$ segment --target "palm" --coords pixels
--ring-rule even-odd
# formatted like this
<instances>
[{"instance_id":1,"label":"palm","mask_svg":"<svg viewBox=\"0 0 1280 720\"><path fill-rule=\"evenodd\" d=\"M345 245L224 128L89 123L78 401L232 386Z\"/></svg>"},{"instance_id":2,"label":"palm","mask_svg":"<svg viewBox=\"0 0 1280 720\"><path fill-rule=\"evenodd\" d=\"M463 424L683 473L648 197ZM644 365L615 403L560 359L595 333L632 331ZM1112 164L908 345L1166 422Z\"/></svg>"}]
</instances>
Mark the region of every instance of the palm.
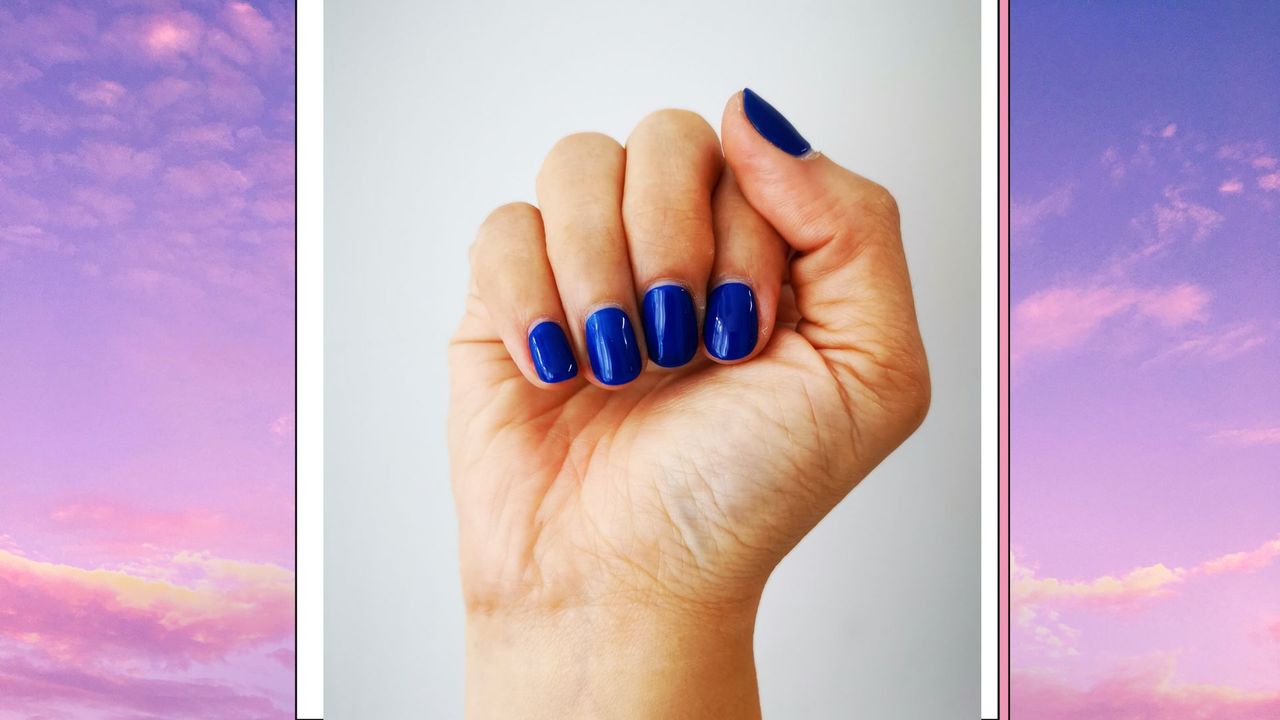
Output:
<instances>
[{"instance_id":1,"label":"palm","mask_svg":"<svg viewBox=\"0 0 1280 720\"><path fill-rule=\"evenodd\" d=\"M859 452L857 425L879 423L881 383L893 383L895 369L867 352L859 369L839 372L794 323L779 325L765 350L751 363L726 367L701 358L675 372L648 373L621 391L608 391L589 384L549 391L527 384L500 341L488 339L484 307L471 308L452 349L455 392L451 410L456 484L468 602L481 605L549 604L672 593L705 601L732 601L750 593L776 563L878 459ZM779 312L781 319L797 315L793 302Z\"/></svg>"}]
</instances>

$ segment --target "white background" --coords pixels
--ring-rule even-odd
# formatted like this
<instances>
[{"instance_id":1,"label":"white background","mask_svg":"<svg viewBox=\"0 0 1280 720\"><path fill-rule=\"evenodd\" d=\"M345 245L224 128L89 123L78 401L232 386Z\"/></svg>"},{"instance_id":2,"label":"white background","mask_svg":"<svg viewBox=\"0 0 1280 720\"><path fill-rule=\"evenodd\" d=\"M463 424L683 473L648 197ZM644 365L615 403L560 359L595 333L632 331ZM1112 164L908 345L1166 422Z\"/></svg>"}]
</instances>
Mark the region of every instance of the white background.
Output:
<instances>
[{"instance_id":1,"label":"white background","mask_svg":"<svg viewBox=\"0 0 1280 720\"><path fill-rule=\"evenodd\" d=\"M532 179L545 152L560 135L590 128L624 139L634 122L653 109L674 105L699 111L716 123L727 96L748 84L780 108L826 154L892 189L902 208L905 240L935 386L933 409L923 428L842 503L780 566L766 591L757 632L757 659L766 718L977 718L979 694L979 11L977 3L716 3L613 6L559 2L518 5L327 1L325 32L325 407L325 717L336 720L430 713L430 717L461 717L463 629L444 430L447 389L444 347L462 308L469 238L490 208L513 199L532 200Z\"/></svg>"}]
</instances>

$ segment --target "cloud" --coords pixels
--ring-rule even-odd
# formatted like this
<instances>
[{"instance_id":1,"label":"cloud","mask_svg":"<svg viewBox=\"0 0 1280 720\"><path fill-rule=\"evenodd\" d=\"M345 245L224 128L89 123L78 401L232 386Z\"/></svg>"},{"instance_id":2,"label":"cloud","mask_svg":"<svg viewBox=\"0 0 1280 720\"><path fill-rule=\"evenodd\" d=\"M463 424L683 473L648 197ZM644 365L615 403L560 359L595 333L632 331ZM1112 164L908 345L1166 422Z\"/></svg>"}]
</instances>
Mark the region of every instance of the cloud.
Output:
<instances>
[{"instance_id":1,"label":"cloud","mask_svg":"<svg viewBox=\"0 0 1280 720\"><path fill-rule=\"evenodd\" d=\"M33 13L20 19L9 18L8 22L0 23L0 45L17 54L23 54L44 66L75 62L88 58L97 30L96 18L87 11L60 4L37 5L47 11Z\"/></svg>"},{"instance_id":2,"label":"cloud","mask_svg":"<svg viewBox=\"0 0 1280 720\"><path fill-rule=\"evenodd\" d=\"M1127 167L1125 162L1120 156L1118 149L1113 146L1107 148L1100 157L1100 162L1114 182L1118 182L1123 179L1127 172Z\"/></svg>"},{"instance_id":3,"label":"cloud","mask_svg":"<svg viewBox=\"0 0 1280 720\"><path fill-rule=\"evenodd\" d=\"M15 58L8 61L0 62L0 89L10 89L43 77L42 71L20 58Z\"/></svg>"},{"instance_id":4,"label":"cloud","mask_svg":"<svg viewBox=\"0 0 1280 720\"><path fill-rule=\"evenodd\" d=\"M1159 364L1176 359L1198 360L1208 362L1222 362L1232 359L1264 344L1268 338L1265 332L1260 330L1252 323L1237 323L1216 332L1197 334L1178 343L1160 353L1144 363L1144 367Z\"/></svg>"},{"instance_id":5,"label":"cloud","mask_svg":"<svg viewBox=\"0 0 1280 720\"><path fill-rule=\"evenodd\" d=\"M1251 572L1264 568L1280 557L1280 536L1252 550L1228 554L1205 562L1193 570L1211 575L1231 572ZM1280 443L1280 429L1271 429L1273 443Z\"/></svg>"},{"instance_id":6,"label":"cloud","mask_svg":"<svg viewBox=\"0 0 1280 720\"><path fill-rule=\"evenodd\" d=\"M79 153L60 155L61 160L69 166L81 168L105 180L143 179L149 177L155 170L160 162L158 154L154 151L140 150L120 143L89 140L83 140L80 146Z\"/></svg>"},{"instance_id":7,"label":"cloud","mask_svg":"<svg viewBox=\"0 0 1280 720\"><path fill-rule=\"evenodd\" d=\"M1013 558L1010 573L1010 589L1015 611L1028 620L1035 618L1043 606L1117 607L1130 605L1138 601L1166 596L1178 585L1195 576L1254 571L1267 566L1280 556L1280 538L1274 538L1251 550L1226 554L1203 562L1189 570L1181 567L1169 567L1162 563L1137 567L1121 575L1106 575L1088 580L1067 580L1039 576L1037 567Z\"/></svg>"},{"instance_id":8,"label":"cloud","mask_svg":"<svg viewBox=\"0 0 1280 720\"><path fill-rule=\"evenodd\" d=\"M1157 237L1161 239L1179 239L1188 238L1194 242L1204 241L1221 225L1223 218L1221 214L1206 206L1185 200L1182 190L1171 188L1165 190L1165 202L1155 205L1151 210Z\"/></svg>"},{"instance_id":9,"label":"cloud","mask_svg":"<svg viewBox=\"0 0 1280 720\"><path fill-rule=\"evenodd\" d=\"M1199 720L1245 720L1280 717L1280 692L1250 692L1224 685L1180 684L1174 682L1175 662L1170 659L1163 662L1122 669L1086 689L1072 687L1043 671L1014 670L1010 681L1011 705L1019 717L1033 717L1037 720L1143 720L1159 718L1195 718Z\"/></svg>"},{"instance_id":10,"label":"cloud","mask_svg":"<svg viewBox=\"0 0 1280 720\"><path fill-rule=\"evenodd\" d=\"M0 656L0 697L4 697L6 709L36 712L69 706L74 708L113 713L105 716L95 713L92 717L125 717L119 714L127 711L129 719L148 720L155 718L189 718L193 720L222 720L226 718L260 719L281 717L286 711L267 698L225 684L204 680L149 679L124 673L49 666L14 657Z\"/></svg>"},{"instance_id":11,"label":"cloud","mask_svg":"<svg viewBox=\"0 0 1280 720\"><path fill-rule=\"evenodd\" d=\"M17 125L20 131L26 133L37 133L51 137L62 135L71 129L73 124L67 117L51 111L38 102L32 102L16 113Z\"/></svg>"},{"instance_id":12,"label":"cloud","mask_svg":"<svg viewBox=\"0 0 1280 720\"><path fill-rule=\"evenodd\" d=\"M1227 442L1242 446L1275 445L1280 445L1280 427L1272 427L1270 428L1244 429L1232 429L1219 431L1211 435L1209 439Z\"/></svg>"},{"instance_id":13,"label":"cloud","mask_svg":"<svg viewBox=\"0 0 1280 720\"><path fill-rule=\"evenodd\" d=\"M1011 573L1011 592L1013 602L1035 606L1053 603L1096 606L1116 606L1129 604L1139 600L1162 596L1170 592L1170 587L1185 580L1186 572L1183 568L1170 568L1160 564L1135 568L1120 576L1106 575L1089 581L1065 581L1050 577L1037 577L1035 568L1018 564L1015 560Z\"/></svg>"},{"instance_id":14,"label":"cloud","mask_svg":"<svg viewBox=\"0 0 1280 720\"><path fill-rule=\"evenodd\" d=\"M1163 138L1171 138L1176 135L1178 127L1175 123L1170 123L1161 130L1160 135Z\"/></svg>"},{"instance_id":15,"label":"cloud","mask_svg":"<svg viewBox=\"0 0 1280 720\"><path fill-rule=\"evenodd\" d=\"M204 33L204 24L199 17L189 12L177 11L142 16L128 15L118 18L104 34L103 42L127 58L150 62L173 62L185 57L193 57L199 49Z\"/></svg>"},{"instance_id":16,"label":"cloud","mask_svg":"<svg viewBox=\"0 0 1280 720\"><path fill-rule=\"evenodd\" d=\"M131 216L136 208L134 202L127 196L96 188L82 188L74 192L75 200L93 211L101 221L107 224L118 224L123 222Z\"/></svg>"},{"instance_id":17,"label":"cloud","mask_svg":"<svg viewBox=\"0 0 1280 720\"><path fill-rule=\"evenodd\" d=\"M142 91L143 96L153 109L158 109L168 107L180 101L198 99L202 92L201 86L193 81L171 76L166 76L146 85Z\"/></svg>"},{"instance_id":18,"label":"cloud","mask_svg":"<svg viewBox=\"0 0 1280 720\"><path fill-rule=\"evenodd\" d=\"M1237 179L1232 179L1221 183L1218 189L1221 194L1240 194L1243 190L1243 183Z\"/></svg>"},{"instance_id":19,"label":"cloud","mask_svg":"<svg viewBox=\"0 0 1280 720\"><path fill-rule=\"evenodd\" d=\"M1251 164L1254 168L1261 169L1271 169L1277 167L1277 160L1275 157L1268 155L1260 155L1255 157L1251 160Z\"/></svg>"},{"instance_id":20,"label":"cloud","mask_svg":"<svg viewBox=\"0 0 1280 720\"><path fill-rule=\"evenodd\" d=\"M54 661L75 664L111 657L149 658L157 663L184 665L189 662L224 658L228 653L291 637L293 626L293 572L275 565L236 562L203 554L179 553L143 572L108 569L90 569L34 560L0 549L0 606L15 611L0 614L0 637L20 643ZM173 581L152 579L159 574L178 578Z\"/></svg>"},{"instance_id":21,"label":"cloud","mask_svg":"<svg viewBox=\"0 0 1280 720\"><path fill-rule=\"evenodd\" d=\"M1170 328L1204 320L1211 295L1198 285L1184 283L1172 286L1140 289L1122 284L1099 284L1087 286L1064 285L1040 291L1019 302L1012 312L1013 331L1012 340L1015 358L1033 354L1064 350L1082 344L1107 320L1124 315L1154 319Z\"/></svg>"},{"instance_id":22,"label":"cloud","mask_svg":"<svg viewBox=\"0 0 1280 720\"><path fill-rule=\"evenodd\" d=\"M51 252L65 252L70 248L60 239L39 227L30 225L9 225L0 227L0 246L7 244L14 247Z\"/></svg>"},{"instance_id":23,"label":"cloud","mask_svg":"<svg viewBox=\"0 0 1280 720\"><path fill-rule=\"evenodd\" d=\"M113 81L101 80L93 83L73 83L69 89L70 94L79 102L90 107L101 108L111 108L116 106L126 94L125 86Z\"/></svg>"},{"instance_id":24,"label":"cloud","mask_svg":"<svg viewBox=\"0 0 1280 720\"><path fill-rule=\"evenodd\" d=\"M1257 182L1259 188L1266 191L1280 191L1280 173L1271 173L1260 177Z\"/></svg>"},{"instance_id":25,"label":"cloud","mask_svg":"<svg viewBox=\"0 0 1280 720\"><path fill-rule=\"evenodd\" d=\"M244 173L223 161L202 161L191 165L171 167L165 173L165 183L183 193L194 198L203 199L215 195L224 195L241 193L253 184L253 180Z\"/></svg>"},{"instance_id":26,"label":"cloud","mask_svg":"<svg viewBox=\"0 0 1280 720\"><path fill-rule=\"evenodd\" d=\"M1012 235L1015 241L1034 239L1035 231L1043 221L1051 217L1062 217L1071 206L1073 187L1068 184L1054 190L1043 197L1031 202L1013 203L1010 209L1010 220Z\"/></svg>"},{"instance_id":27,"label":"cloud","mask_svg":"<svg viewBox=\"0 0 1280 720\"><path fill-rule=\"evenodd\" d=\"M195 126L177 128L168 135L168 143L189 150L214 151L221 150L231 150L234 146L230 127L225 123L211 123Z\"/></svg>"}]
</instances>

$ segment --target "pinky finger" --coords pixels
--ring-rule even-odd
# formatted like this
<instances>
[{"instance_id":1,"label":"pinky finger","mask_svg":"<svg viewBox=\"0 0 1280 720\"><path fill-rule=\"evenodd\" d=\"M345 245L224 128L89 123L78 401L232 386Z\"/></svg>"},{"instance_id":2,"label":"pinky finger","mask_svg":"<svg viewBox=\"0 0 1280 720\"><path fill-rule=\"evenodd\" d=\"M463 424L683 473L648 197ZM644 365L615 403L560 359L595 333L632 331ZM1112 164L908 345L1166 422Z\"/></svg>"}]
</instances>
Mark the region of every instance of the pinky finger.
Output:
<instances>
[{"instance_id":1,"label":"pinky finger","mask_svg":"<svg viewBox=\"0 0 1280 720\"><path fill-rule=\"evenodd\" d=\"M502 341L515 364L528 381L539 387L558 387L578 378L578 363L567 334L565 316L546 252L542 219L538 209L525 203L512 203L494 210L481 226L471 251L473 279L476 291L487 312L492 327Z\"/></svg>"}]
</instances>

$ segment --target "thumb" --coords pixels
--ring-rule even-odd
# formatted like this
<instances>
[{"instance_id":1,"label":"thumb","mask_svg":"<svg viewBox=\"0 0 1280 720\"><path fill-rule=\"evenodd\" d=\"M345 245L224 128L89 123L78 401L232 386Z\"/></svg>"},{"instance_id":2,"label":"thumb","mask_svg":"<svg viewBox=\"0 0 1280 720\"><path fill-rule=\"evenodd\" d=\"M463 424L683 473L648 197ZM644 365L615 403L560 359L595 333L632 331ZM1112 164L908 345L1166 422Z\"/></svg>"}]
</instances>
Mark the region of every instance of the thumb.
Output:
<instances>
[{"instance_id":1,"label":"thumb","mask_svg":"<svg viewBox=\"0 0 1280 720\"><path fill-rule=\"evenodd\" d=\"M801 319L798 330L837 367L844 367L844 380L873 386L877 383L899 385L917 395L921 389L927 406L928 374L917 323L895 200L883 187L840 166L814 149L784 116L748 88L729 99L722 121L722 142L726 160L750 205L777 230L794 252L789 273ZM867 388L879 394L881 387Z\"/></svg>"}]
</instances>

